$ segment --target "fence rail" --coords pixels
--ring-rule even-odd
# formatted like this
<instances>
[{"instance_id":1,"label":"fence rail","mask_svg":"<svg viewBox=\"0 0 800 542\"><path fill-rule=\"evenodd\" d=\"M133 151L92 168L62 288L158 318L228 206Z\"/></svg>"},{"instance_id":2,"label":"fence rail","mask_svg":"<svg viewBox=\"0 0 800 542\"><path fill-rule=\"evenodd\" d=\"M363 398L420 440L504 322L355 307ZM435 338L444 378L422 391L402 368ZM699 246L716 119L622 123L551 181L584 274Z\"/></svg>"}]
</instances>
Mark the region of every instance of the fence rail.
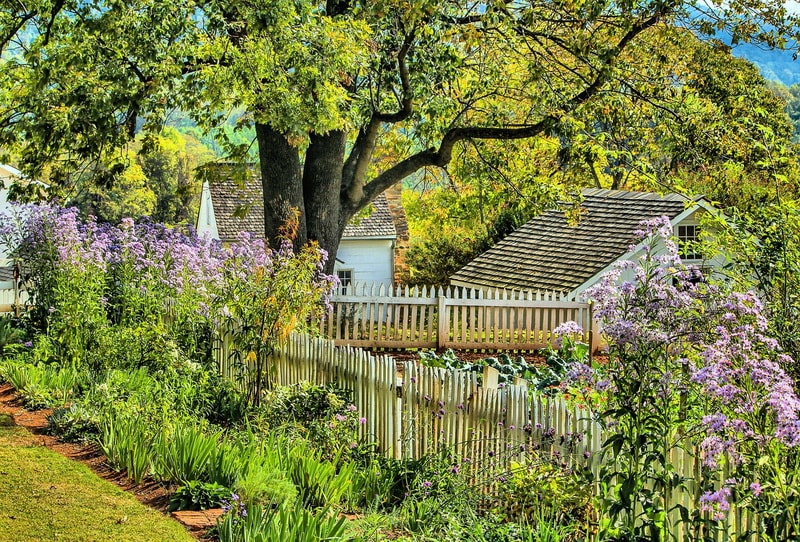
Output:
<instances>
[{"instance_id":1,"label":"fence rail","mask_svg":"<svg viewBox=\"0 0 800 542\"><path fill-rule=\"evenodd\" d=\"M320 331L337 344L370 348L451 348L485 350L508 350L531 351L553 344L552 330L567 321L576 321L586 332L584 339L592 343L592 351L599 349L599 336L592 318L590 304L576 301L559 292L493 290L489 291L455 288L400 287L393 289L381 285L359 284L348 286L347 293L333 296L331 300L332 310L320 323Z\"/></svg>"}]
</instances>

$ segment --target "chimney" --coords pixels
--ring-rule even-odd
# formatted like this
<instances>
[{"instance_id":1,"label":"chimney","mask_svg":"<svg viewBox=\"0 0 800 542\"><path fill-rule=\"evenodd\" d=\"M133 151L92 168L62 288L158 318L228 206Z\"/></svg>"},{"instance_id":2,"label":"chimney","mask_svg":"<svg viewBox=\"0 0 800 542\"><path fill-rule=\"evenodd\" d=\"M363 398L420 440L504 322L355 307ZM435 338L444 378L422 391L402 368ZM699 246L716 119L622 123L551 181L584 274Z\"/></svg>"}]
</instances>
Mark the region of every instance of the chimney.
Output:
<instances>
[{"instance_id":1,"label":"chimney","mask_svg":"<svg viewBox=\"0 0 800 542\"><path fill-rule=\"evenodd\" d=\"M405 212L402 203L402 182L398 182L387 190L385 192L389 208L397 234L394 255L394 283L398 284L406 282L409 275L409 271L405 259L406 253L409 247L409 234L408 225Z\"/></svg>"}]
</instances>

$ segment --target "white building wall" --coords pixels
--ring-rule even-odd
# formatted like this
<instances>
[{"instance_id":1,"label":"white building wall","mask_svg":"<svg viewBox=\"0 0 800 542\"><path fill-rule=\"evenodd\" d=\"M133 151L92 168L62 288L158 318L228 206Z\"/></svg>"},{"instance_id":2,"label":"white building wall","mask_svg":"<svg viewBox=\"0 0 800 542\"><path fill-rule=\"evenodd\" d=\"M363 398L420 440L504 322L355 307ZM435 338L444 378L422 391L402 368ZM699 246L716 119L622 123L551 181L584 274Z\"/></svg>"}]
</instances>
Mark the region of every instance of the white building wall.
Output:
<instances>
[{"instance_id":1,"label":"white building wall","mask_svg":"<svg viewBox=\"0 0 800 542\"><path fill-rule=\"evenodd\" d=\"M7 165L0 164L0 183L2 184L2 188L0 188L0 212L5 213L8 209L8 194L11 183L13 183L15 179L20 178L21 174L17 169ZM0 245L0 267L5 267L12 264L8 259L6 250L4 246Z\"/></svg>"},{"instance_id":2,"label":"white building wall","mask_svg":"<svg viewBox=\"0 0 800 542\"><path fill-rule=\"evenodd\" d=\"M370 283L383 284L389 287L393 285L393 239L350 239L344 238L341 242L338 249L334 271L347 270L353 270L353 282L358 283Z\"/></svg>"},{"instance_id":3,"label":"white building wall","mask_svg":"<svg viewBox=\"0 0 800 542\"><path fill-rule=\"evenodd\" d=\"M710 272L714 278L720 278L717 271L723 268L728 262L727 258L721 254L717 254L713 258L706 260L692 260L682 259L683 263L689 265L695 265L701 268L706 274ZM701 208L698 208L693 211L686 213L686 216L678 216L672 223L674 231L674 235L677 235L677 229L678 225L690 225L701 226L702 213L706 212ZM588 288L599 282L603 274L612 268L613 264L602 271L571 292L570 296L580 300L580 295ZM659 239L654 250L655 255L666 254L666 246L663 240ZM624 270L620 278L623 281L631 281L635 278L632 270ZM627 258L619 258L637 261L644 255L642 251L626 254Z\"/></svg>"},{"instance_id":4,"label":"white building wall","mask_svg":"<svg viewBox=\"0 0 800 542\"><path fill-rule=\"evenodd\" d=\"M203 183L200 205L196 227L197 233L201 236L206 234L215 239L219 239L218 229L211 198L210 189L207 181Z\"/></svg>"}]
</instances>

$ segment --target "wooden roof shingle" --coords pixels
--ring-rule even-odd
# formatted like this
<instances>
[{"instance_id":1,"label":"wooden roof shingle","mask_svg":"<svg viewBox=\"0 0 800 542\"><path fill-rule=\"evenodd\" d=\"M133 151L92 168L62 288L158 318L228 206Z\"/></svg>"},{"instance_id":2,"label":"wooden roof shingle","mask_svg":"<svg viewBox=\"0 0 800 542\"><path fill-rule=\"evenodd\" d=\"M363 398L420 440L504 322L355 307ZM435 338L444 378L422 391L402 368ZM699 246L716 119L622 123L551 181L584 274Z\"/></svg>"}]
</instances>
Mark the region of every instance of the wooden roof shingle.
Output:
<instances>
[{"instance_id":1,"label":"wooden roof shingle","mask_svg":"<svg viewBox=\"0 0 800 542\"><path fill-rule=\"evenodd\" d=\"M246 232L257 238L264 238L264 213L261 180L256 169L249 167L245 183L237 182L229 176L217 175L209 181L209 188L220 240L227 242L236 240L241 232ZM397 234L386 196L382 193L372 202L373 212L367 217L352 221L345 227L343 238L394 238Z\"/></svg>"},{"instance_id":2,"label":"wooden roof shingle","mask_svg":"<svg viewBox=\"0 0 800 542\"><path fill-rule=\"evenodd\" d=\"M569 225L564 210L550 210L532 219L451 276L452 284L466 284L479 287L504 289L572 291L626 253L633 240L633 232L642 220L666 215L672 219L682 213L692 201L682 195L592 189L583 191L584 200L581 204L581 220L575 225Z\"/></svg>"}]
</instances>

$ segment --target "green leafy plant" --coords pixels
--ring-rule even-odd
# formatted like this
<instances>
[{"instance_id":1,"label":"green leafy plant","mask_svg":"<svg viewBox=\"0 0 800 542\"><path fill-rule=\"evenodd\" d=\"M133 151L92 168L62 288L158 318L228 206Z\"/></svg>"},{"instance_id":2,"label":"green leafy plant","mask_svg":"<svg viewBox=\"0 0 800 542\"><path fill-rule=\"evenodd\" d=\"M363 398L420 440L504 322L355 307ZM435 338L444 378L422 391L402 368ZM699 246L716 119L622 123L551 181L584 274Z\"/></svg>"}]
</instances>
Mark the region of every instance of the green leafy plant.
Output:
<instances>
[{"instance_id":1,"label":"green leafy plant","mask_svg":"<svg viewBox=\"0 0 800 542\"><path fill-rule=\"evenodd\" d=\"M312 542L344 540L348 522L345 518L330 514L328 510L311 511L299 506L281 506L275 510L258 506L242 507L234 505L218 524L215 532L221 542L270 542L279 541Z\"/></svg>"},{"instance_id":2,"label":"green leafy plant","mask_svg":"<svg viewBox=\"0 0 800 542\"><path fill-rule=\"evenodd\" d=\"M230 489L218 484L196 481L192 481L182 486L178 487L174 494L170 497L168 511L189 510L204 510L219 507L225 499L230 499L232 493Z\"/></svg>"},{"instance_id":3,"label":"green leafy plant","mask_svg":"<svg viewBox=\"0 0 800 542\"><path fill-rule=\"evenodd\" d=\"M442 368L452 370L470 371L478 374L480 383L485 367L491 367L499 371L498 383L512 383L515 377L530 378L531 368L523 356L513 357L506 353L502 353L495 357L489 357L473 362L460 360L452 349L448 349L440 355L433 351L424 351L419 353L420 363L425 366Z\"/></svg>"},{"instance_id":4,"label":"green leafy plant","mask_svg":"<svg viewBox=\"0 0 800 542\"><path fill-rule=\"evenodd\" d=\"M351 392L332 385L321 386L305 382L296 385L279 387L268 392L256 413L258 423L266 426L269 431L282 433L310 441L321 454L323 458L331 460L345 452L352 456L364 451L358 446L358 430L360 418L357 408L351 402Z\"/></svg>"},{"instance_id":5,"label":"green leafy plant","mask_svg":"<svg viewBox=\"0 0 800 542\"><path fill-rule=\"evenodd\" d=\"M100 435L100 425L98 413L91 411L83 404L72 403L69 407L61 407L54 409L52 414L47 418L48 424L48 433L52 435L56 435L62 440L66 442L85 442L90 440L97 439Z\"/></svg>"},{"instance_id":6,"label":"green leafy plant","mask_svg":"<svg viewBox=\"0 0 800 542\"><path fill-rule=\"evenodd\" d=\"M578 340L583 331L576 322L567 322L552 331L556 339L556 348L549 346L539 351L545 359L545 367L531 366L528 377L532 390L550 396L555 395L573 363L586 364L589 359L589 345Z\"/></svg>"}]
</instances>

